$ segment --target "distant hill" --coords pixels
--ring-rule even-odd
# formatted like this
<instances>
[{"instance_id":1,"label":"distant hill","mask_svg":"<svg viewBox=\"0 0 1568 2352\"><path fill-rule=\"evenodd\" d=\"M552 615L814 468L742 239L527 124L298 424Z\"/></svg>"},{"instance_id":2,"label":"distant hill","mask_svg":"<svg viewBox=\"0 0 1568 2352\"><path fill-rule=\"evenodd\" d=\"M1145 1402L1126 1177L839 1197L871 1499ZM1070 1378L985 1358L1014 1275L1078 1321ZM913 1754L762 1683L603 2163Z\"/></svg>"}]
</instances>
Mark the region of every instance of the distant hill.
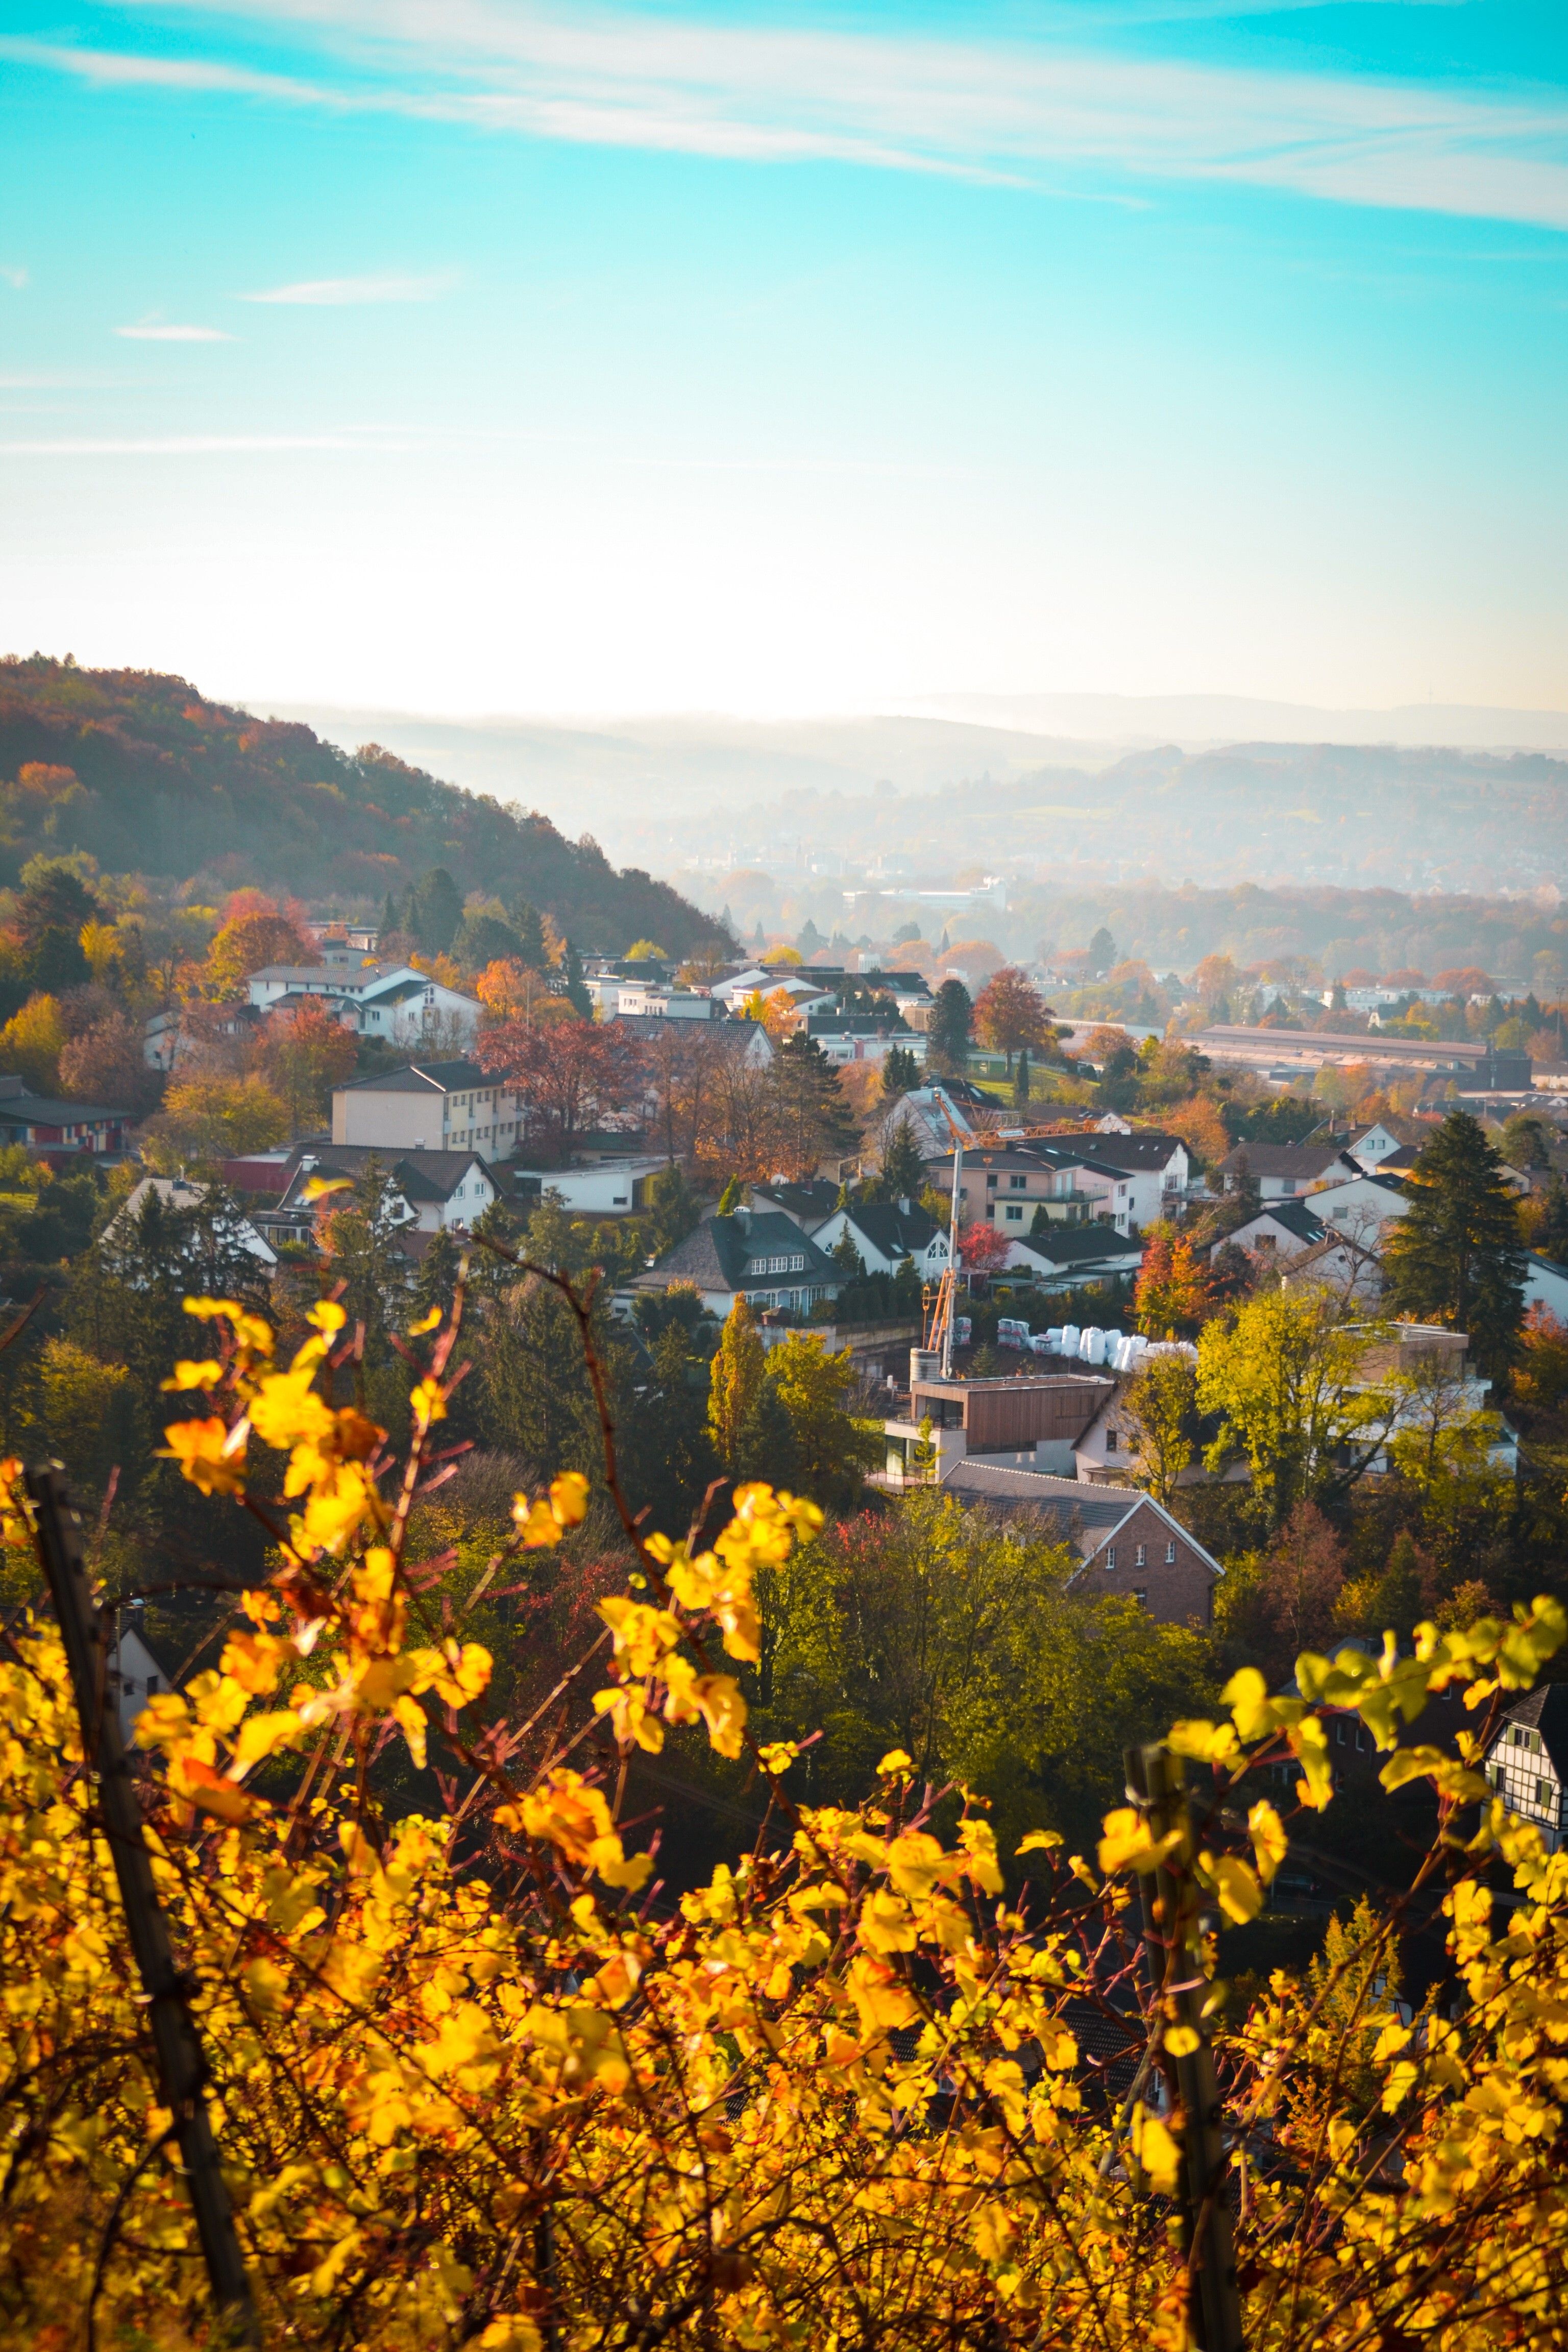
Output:
<instances>
[{"instance_id":1,"label":"distant hill","mask_svg":"<svg viewBox=\"0 0 1568 2352\"><path fill-rule=\"evenodd\" d=\"M374 907L437 865L447 868L461 890L529 898L582 949L616 952L642 937L679 956L715 938L717 925L673 888L635 867L617 871L590 837L569 842L548 818L446 783L372 744L349 753L301 724L268 721L207 700L184 678L150 672L90 670L37 656L0 659L0 884L13 885L31 856L79 848L108 871L180 880L209 875L217 889L251 885L314 900L336 899Z\"/></svg>"}]
</instances>

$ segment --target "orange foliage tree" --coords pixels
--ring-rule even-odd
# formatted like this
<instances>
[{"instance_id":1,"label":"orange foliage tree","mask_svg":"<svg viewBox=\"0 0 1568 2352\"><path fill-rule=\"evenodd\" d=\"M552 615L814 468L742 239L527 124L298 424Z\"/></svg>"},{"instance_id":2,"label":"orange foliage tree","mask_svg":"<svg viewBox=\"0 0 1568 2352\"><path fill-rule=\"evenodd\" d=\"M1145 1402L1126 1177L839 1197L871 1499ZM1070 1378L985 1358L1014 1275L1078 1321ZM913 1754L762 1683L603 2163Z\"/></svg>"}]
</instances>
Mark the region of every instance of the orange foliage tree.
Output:
<instances>
[{"instance_id":1,"label":"orange foliage tree","mask_svg":"<svg viewBox=\"0 0 1568 2352\"><path fill-rule=\"evenodd\" d=\"M1004 1052L1010 1074L1013 1054L1021 1050L1037 1051L1052 1035L1040 993L1017 967L1005 967L991 977L974 1002L973 1025L983 1043L992 1050Z\"/></svg>"},{"instance_id":2,"label":"orange foliage tree","mask_svg":"<svg viewBox=\"0 0 1568 2352\"><path fill-rule=\"evenodd\" d=\"M1207 1269L1186 1237L1162 1223L1146 1236L1135 1292L1135 1315L1139 1330L1151 1337L1190 1336L1200 1326L1209 1307Z\"/></svg>"},{"instance_id":3,"label":"orange foliage tree","mask_svg":"<svg viewBox=\"0 0 1568 2352\"><path fill-rule=\"evenodd\" d=\"M288 1107L291 1127L296 1132L329 1113L332 1088L347 1081L356 1066L358 1049L355 1034L321 1001L308 997L290 1009L270 1013L261 1025L256 1050L257 1063Z\"/></svg>"},{"instance_id":4,"label":"orange foliage tree","mask_svg":"<svg viewBox=\"0 0 1568 2352\"><path fill-rule=\"evenodd\" d=\"M247 913L224 925L213 940L203 964L195 969L198 992L212 1001L225 1001L238 994L247 975L270 964L309 965L319 961L318 950L286 917L276 913Z\"/></svg>"}]
</instances>

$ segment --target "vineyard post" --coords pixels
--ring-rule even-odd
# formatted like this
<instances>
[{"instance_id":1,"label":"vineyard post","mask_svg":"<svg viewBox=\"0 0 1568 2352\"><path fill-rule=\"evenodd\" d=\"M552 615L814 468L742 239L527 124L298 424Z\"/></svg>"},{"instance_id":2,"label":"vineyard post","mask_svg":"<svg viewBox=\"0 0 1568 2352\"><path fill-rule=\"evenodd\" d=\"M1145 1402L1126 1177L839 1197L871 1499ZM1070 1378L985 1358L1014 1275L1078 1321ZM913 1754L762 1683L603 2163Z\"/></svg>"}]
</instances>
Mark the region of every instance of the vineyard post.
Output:
<instances>
[{"instance_id":1,"label":"vineyard post","mask_svg":"<svg viewBox=\"0 0 1568 2352\"><path fill-rule=\"evenodd\" d=\"M1226 2185L1228 2160L1223 2135L1221 2101L1204 2002L1209 1988L1201 1956L1198 1892L1193 1872L1194 1843L1181 1762L1161 1743L1125 1750L1128 1792L1144 1814L1152 1841L1180 1832L1169 1863L1140 1877L1151 1994L1151 2034L1175 2025L1191 2030L1180 2038L1194 2044L1172 2060L1180 2105L1182 2162L1177 2193L1193 2287L1188 2322L1200 2352L1244 2352L1244 2338Z\"/></svg>"},{"instance_id":2,"label":"vineyard post","mask_svg":"<svg viewBox=\"0 0 1568 2352\"><path fill-rule=\"evenodd\" d=\"M81 1727L84 1764L97 1774L100 1821L113 1860L134 1962L142 1983L157 2063L161 2103L170 2110L213 2295L233 2339L251 2346L260 2342L249 2284L204 2096L208 2067L190 2003L190 1982L178 1969L154 1878L135 1786L124 1749L116 1696L109 1687L107 1628L104 1614L95 1608L82 1553L80 1524L58 1465L30 1468L26 1477L39 1551L62 1636Z\"/></svg>"}]
</instances>

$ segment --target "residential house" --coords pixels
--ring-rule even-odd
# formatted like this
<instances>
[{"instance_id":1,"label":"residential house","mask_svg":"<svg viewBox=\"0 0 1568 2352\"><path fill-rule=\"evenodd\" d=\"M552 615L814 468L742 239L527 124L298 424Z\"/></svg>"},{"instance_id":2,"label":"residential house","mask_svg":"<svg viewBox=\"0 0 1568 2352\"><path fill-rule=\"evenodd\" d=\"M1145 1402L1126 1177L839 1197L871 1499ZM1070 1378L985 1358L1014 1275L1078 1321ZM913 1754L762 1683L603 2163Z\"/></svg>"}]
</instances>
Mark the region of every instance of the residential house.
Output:
<instances>
[{"instance_id":1,"label":"residential house","mask_svg":"<svg viewBox=\"0 0 1568 2352\"><path fill-rule=\"evenodd\" d=\"M262 1013L289 1009L306 999L321 999L347 1027L402 1047L416 1046L429 1035L473 1037L483 1012L478 1001L404 963L363 963L358 968L331 965L264 967L247 977L249 1003Z\"/></svg>"},{"instance_id":2,"label":"residential house","mask_svg":"<svg viewBox=\"0 0 1568 2352\"><path fill-rule=\"evenodd\" d=\"M137 1624L130 1620L140 1612L135 1604L125 1604L120 1611L115 1636L109 1648L106 1669L108 1689L115 1703L122 1744L130 1745L137 1718L144 1712L149 1700L174 1688L170 1676L148 1646Z\"/></svg>"},{"instance_id":3,"label":"residential house","mask_svg":"<svg viewBox=\"0 0 1568 2352\"><path fill-rule=\"evenodd\" d=\"M4 1076L0 1077L0 1145L21 1144L47 1159L123 1153L127 1132L134 1115L124 1109L33 1094L20 1076Z\"/></svg>"},{"instance_id":4,"label":"residential house","mask_svg":"<svg viewBox=\"0 0 1568 2352\"><path fill-rule=\"evenodd\" d=\"M304 1198L312 1180L357 1181L373 1160L380 1164L394 1191L393 1223L428 1234L447 1228L471 1227L500 1192L500 1181L479 1152L461 1150L386 1150L335 1143L301 1155L277 1208L257 1213L258 1222L272 1238L307 1243L314 1239L316 1215L321 1203Z\"/></svg>"},{"instance_id":5,"label":"residential house","mask_svg":"<svg viewBox=\"0 0 1568 2352\"><path fill-rule=\"evenodd\" d=\"M1157 1622L1206 1625L1212 1622L1214 1589L1226 1570L1171 1513L1146 1493L1131 1488L1090 1486L1023 1467L1005 1465L967 1455L957 1460L942 1482L944 1492L1009 1519L1029 1518L1076 1552L1079 1563L1066 1589L1085 1598L1132 1600Z\"/></svg>"},{"instance_id":6,"label":"residential house","mask_svg":"<svg viewBox=\"0 0 1568 2352\"><path fill-rule=\"evenodd\" d=\"M840 1268L783 1212L742 1208L729 1215L712 1214L630 1286L633 1291L664 1292L675 1284L697 1288L708 1311L721 1319L726 1318L737 1297L743 1297L758 1310L783 1310L804 1319L820 1300L837 1298L844 1280Z\"/></svg>"},{"instance_id":7,"label":"residential house","mask_svg":"<svg viewBox=\"0 0 1568 2352\"><path fill-rule=\"evenodd\" d=\"M1344 1148L1363 1169L1381 1166L1396 1156L1409 1153L1413 1157L1433 1132L1432 1125L1386 1115L1370 1124L1352 1128Z\"/></svg>"},{"instance_id":8,"label":"residential house","mask_svg":"<svg viewBox=\"0 0 1568 2352\"><path fill-rule=\"evenodd\" d=\"M1124 1237L1133 1221L1133 1179L1118 1169L1103 1166L1083 1151L1058 1150L1047 1142L1026 1143L982 1143L963 1150L960 1181L961 1223L989 1222L1012 1237L1022 1239L1034 1230L1037 1211L1043 1211L1045 1220L1071 1226L1100 1217ZM945 1195L952 1192L954 1157L951 1150L925 1165L930 1183Z\"/></svg>"},{"instance_id":9,"label":"residential house","mask_svg":"<svg viewBox=\"0 0 1568 2352\"><path fill-rule=\"evenodd\" d=\"M780 1181L766 1184L754 1183L749 1188L752 1207L779 1211L808 1234L812 1234L836 1210L842 1187L823 1177L801 1182Z\"/></svg>"},{"instance_id":10,"label":"residential house","mask_svg":"<svg viewBox=\"0 0 1568 2352\"><path fill-rule=\"evenodd\" d=\"M100 1234L99 1246L111 1254L127 1244L151 1197L155 1197L164 1210L173 1213L198 1209L209 1197L210 1186L178 1177L153 1176L140 1179ZM260 1269L270 1271L278 1263L276 1251L255 1222L241 1213L225 1220L218 1229L222 1241L253 1256Z\"/></svg>"},{"instance_id":11,"label":"residential house","mask_svg":"<svg viewBox=\"0 0 1568 2352\"><path fill-rule=\"evenodd\" d=\"M1294 1197L1312 1192L1323 1185L1354 1178L1362 1172L1348 1150L1334 1144L1275 1145L1248 1141L1234 1149L1219 1165L1223 1191L1239 1190L1245 1172L1249 1172L1263 1201Z\"/></svg>"},{"instance_id":12,"label":"residential house","mask_svg":"<svg viewBox=\"0 0 1568 2352\"><path fill-rule=\"evenodd\" d=\"M908 1415L884 1421L888 1454L886 1483L897 1486L930 1476L918 1464L927 1449L933 1455L935 1481L944 1484L958 1460L976 1456L1037 1471L1069 1472L1074 1444L1113 1391L1114 1383L1102 1372L1086 1370L997 1378L942 1380L935 1355L911 1349Z\"/></svg>"},{"instance_id":13,"label":"residential house","mask_svg":"<svg viewBox=\"0 0 1568 2352\"><path fill-rule=\"evenodd\" d=\"M1384 1280L1382 1263L1377 1252L1345 1234L1326 1228L1324 1240L1282 1260L1279 1280L1283 1287L1312 1286L1325 1291L1342 1302L1376 1307L1382 1297Z\"/></svg>"},{"instance_id":14,"label":"residential house","mask_svg":"<svg viewBox=\"0 0 1568 2352\"><path fill-rule=\"evenodd\" d=\"M1112 1171L1130 1185L1126 1200L1129 1221L1144 1230L1173 1212L1184 1199L1192 1177L1188 1148L1180 1138L1153 1128L1121 1132L1101 1124L1092 1140L1084 1139L1088 1155L1096 1169ZM1064 1139L1061 1148L1070 1151L1073 1147Z\"/></svg>"},{"instance_id":15,"label":"residential house","mask_svg":"<svg viewBox=\"0 0 1568 2352\"><path fill-rule=\"evenodd\" d=\"M1258 1255L1293 1256L1322 1242L1329 1229L1305 1201L1283 1199L1270 1202L1210 1247L1211 1259L1229 1244Z\"/></svg>"},{"instance_id":16,"label":"residential house","mask_svg":"<svg viewBox=\"0 0 1568 2352\"><path fill-rule=\"evenodd\" d=\"M1115 1278L1137 1276L1144 1249L1142 1240L1118 1234L1111 1225L1098 1222L1088 1225L1068 1226L1052 1223L1026 1238L1014 1238L1002 1271L1006 1275L1025 1274L1043 1286L1053 1289L1075 1288Z\"/></svg>"},{"instance_id":17,"label":"residential house","mask_svg":"<svg viewBox=\"0 0 1568 2352\"><path fill-rule=\"evenodd\" d=\"M921 1160L931 1160L951 1153L954 1125L965 1139L995 1122L995 1100L966 1079L944 1077L931 1079L897 1098L881 1116L878 1129L879 1147L883 1148L900 1125L907 1120Z\"/></svg>"},{"instance_id":18,"label":"residential house","mask_svg":"<svg viewBox=\"0 0 1568 2352\"><path fill-rule=\"evenodd\" d=\"M924 1065L928 1042L922 1034L905 1028L895 1029L862 1016L809 1013L805 1023L806 1036L818 1045L826 1058L836 1066L863 1061L878 1067L896 1046L909 1052L917 1063Z\"/></svg>"},{"instance_id":19,"label":"residential house","mask_svg":"<svg viewBox=\"0 0 1568 2352\"><path fill-rule=\"evenodd\" d=\"M1563 1791L1568 1788L1568 1684L1542 1683L1510 1708L1486 1753L1485 1776L1510 1810L1537 1826L1548 1853L1562 1848L1568 1828Z\"/></svg>"},{"instance_id":20,"label":"residential house","mask_svg":"<svg viewBox=\"0 0 1568 2352\"><path fill-rule=\"evenodd\" d=\"M690 1039L701 1051L733 1055L747 1067L766 1068L775 1055L773 1041L764 1024L741 1017L715 1019L705 1023L670 1023L668 1013L624 1013L614 1015L622 1029L647 1046L668 1045L672 1040L679 1050Z\"/></svg>"},{"instance_id":21,"label":"residential house","mask_svg":"<svg viewBox=\"0 0 1568 2352\"><path fill-rule=\"evenodd\" d=\"M1383 1229L1389 1222L1404 1214L1410 1199L1404 1179L1380 1170L1357 1173L1311 1193L1310 1209L1326 1228L1342 1232L1368 1247L1380 1248Z\"/></svg>"},{"instance_id":22,"label":"residential house","mask_svg":"<svg viewBox=\"0 0 1568 2352\"><path fill-rule=\"evenodd\" d=\"M922 1281L937 1281L949 1265L949 1233L917 1204L903 1198L895 1202L862 1203L837 1210L811 1233L817 1248L829 1255L847 1235L868 1273L890 1274L910 1258Z\"/></svg>"},{"instance_id":23,"label":"residential house","mask_svg":"<svg viewBox=\"0 0 1568 2352\"><path fill-rule=\"evenodd\" d=\"M634 1213L646 1206L647 1181L669 1164L662 1154L604 1153L593 1159L577 1158L566 1168L518 1168L511 1171L513 1196L525 1210L550 1194L573 1213L617 1216Z\"/></svg>"},{"instance_id":24,"label":"residential house","mask_svg":"<svg viewBox=\"0 0 1568 2352\"><path fill-rule=\"evenodd\" d=\"M1527 1254L1525 1274L1525 1301L1527 1308L1542 1307L1563 1322L1568 1323L1568 1270L1532 1252Z\"/></svg>"},{"instance_id":25,"label":"residential house","mask_svg":"<svg viewBox=\"0 0 1568 2352\"><path fill-rule=\"evenodd\" d=\"M399 1150L478 1150L491 1163L510 1159L519 1147L520 1105L510 1086L464 1056L422 1061L348 1082L332 1092L332 1142Z\"/></svg>"}]
</instances>

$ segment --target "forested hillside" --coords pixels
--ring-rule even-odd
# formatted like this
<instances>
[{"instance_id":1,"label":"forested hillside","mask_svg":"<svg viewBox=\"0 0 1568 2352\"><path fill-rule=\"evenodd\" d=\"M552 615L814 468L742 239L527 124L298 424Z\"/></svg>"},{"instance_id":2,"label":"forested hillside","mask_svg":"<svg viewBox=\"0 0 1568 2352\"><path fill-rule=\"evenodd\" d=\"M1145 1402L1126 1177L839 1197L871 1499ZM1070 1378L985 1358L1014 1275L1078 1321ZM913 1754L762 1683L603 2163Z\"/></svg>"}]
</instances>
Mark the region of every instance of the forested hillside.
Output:
<instances>
[{"instance_id":1,"label":"forested hillside","mask_svg":"<svg viewBox=\"0 0 1568 2352\"><path fill-rule=\"evenodd\" d=\"M15 886L30 856L80 849L107 871L185 879L203 873L228 890L248 885L376 909L435 866L447 867L460 888L526 898L585 949L616 950L643 936L678 956L713 938L716 925L671 887L634 868L617 872L590 838L570 843L547 818L445 783L371 744L349 755L299 724L267 721L207 700L184 678L148 672L89 670L39 656L0 660L0 886Z\"/></svg>"}]
</instances>

